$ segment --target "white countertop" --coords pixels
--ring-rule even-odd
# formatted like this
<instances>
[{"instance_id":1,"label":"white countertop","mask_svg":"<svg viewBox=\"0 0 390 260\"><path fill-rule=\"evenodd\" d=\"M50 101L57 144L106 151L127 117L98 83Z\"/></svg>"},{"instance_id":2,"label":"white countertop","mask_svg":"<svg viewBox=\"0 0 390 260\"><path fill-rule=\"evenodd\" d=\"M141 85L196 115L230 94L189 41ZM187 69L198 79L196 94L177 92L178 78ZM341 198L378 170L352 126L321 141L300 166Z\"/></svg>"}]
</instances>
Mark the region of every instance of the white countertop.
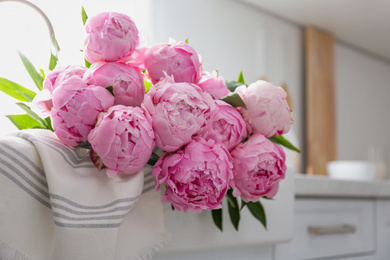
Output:
<instances>
[{"instance_id":1,"label":"white countertop","mask_svg":"<svg viewBox=\"0 0 390 260\"><path fill-rule=\"evenodd\" d=\"M327 176L316 176L301 174L296 174L295 179L295 197L345 197L368 198L383 198L390 199L390 180L373 180L369 181L333 179Z\"/></svg>"}]
</instances>

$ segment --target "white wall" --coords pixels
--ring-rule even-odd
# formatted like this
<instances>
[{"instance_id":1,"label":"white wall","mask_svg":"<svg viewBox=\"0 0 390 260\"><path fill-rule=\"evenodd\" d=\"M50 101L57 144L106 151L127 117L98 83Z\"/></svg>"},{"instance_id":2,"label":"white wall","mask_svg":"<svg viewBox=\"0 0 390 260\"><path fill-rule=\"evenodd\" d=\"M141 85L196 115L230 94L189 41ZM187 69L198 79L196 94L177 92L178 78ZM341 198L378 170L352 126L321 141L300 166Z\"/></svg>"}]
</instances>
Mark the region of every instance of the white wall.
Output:
<instances>
[{"instance_id":1,"label":"white wall","mask_svg":"<svg viewBox=\"0 0 390 260\"><path fill-rule=\"evenodd\" d=\"M282 86L282 82L286 82L294 104L294 120L293 131L297 133L299 145L303 145L303 38L303 31L301 27L284 21L267 14L258 9L236 0L155 0L151 6L152 10L152 34L149 34L152 44L167 42L169 37L179 40L189 39L189 42L203 58L203 66L206 71L218 70L220 75L227 80L236 80L240 71L243 71L246 83L251 83L261 78L265 78L274 85ZM298 154L291 154L292 158Z\"/></svg>"},{"instance_id":2,"label":"white wall","mask_svg":"<svg viewBox=\"0 0 390 260\"><path fill-rule=\"evenodd\" d=\"M368 160L368 151L371 144L388 151L384 156L386 161L389 161L388 152L390 145L390 62L355 49L343 43L338 42L336 46L336 93L337 117L338 149L338 158L344 160L353 159L364 160Z\"/></svg>"}]
</instances>

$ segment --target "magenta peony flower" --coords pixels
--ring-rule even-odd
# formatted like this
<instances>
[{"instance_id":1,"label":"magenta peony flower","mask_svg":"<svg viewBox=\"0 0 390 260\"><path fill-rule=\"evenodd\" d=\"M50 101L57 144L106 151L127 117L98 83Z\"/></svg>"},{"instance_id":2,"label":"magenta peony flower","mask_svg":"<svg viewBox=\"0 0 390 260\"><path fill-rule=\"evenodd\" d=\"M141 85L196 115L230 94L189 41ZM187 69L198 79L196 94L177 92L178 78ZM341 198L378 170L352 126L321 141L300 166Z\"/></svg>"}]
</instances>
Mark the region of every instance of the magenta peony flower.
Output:
<instances>
[{"instance_id":1,"label":"magenta peony flower","mask_svg":"<svg viewBox=\"0 0 390 260\"><path fill-rule=\"evenodd\" d=\"M198 55L190 45L184 42L174 42L174 43L154 45L151 49L145 51L143 57L145 66L153 84L155 84L165 77L165 74L174 77L175 82L198 83L202 75L202 71L201 62Z\"/></svg>"},{"instance_id":2,"label":"magenta peony flower","mask_svg":"<svg viewBox=\"0 0 390 260\"><path fill-rule=\"evenodd\" d=\"M88 19L85 27L87 34L84 44L85 58L91 63L99 61L117 61L125 59L131 56L131 55L139 44L138 30L134 22L127 15L113 12L105 12Z\"/></svg>"},{"instance_id":3,"label":"magenta peony flower","mask_svg":"<svg viewBox=\"0 0 390 260\"><path fill-rule=\"evenodd\" d=\"M88 84L78 76L74 76L66 80L53 91L53 107L51 111L51 118L54 131L59 139L65 144L71 146L75 146L82 142L87 141L87 137L90 131L94 126L96 122L98 114L114 105L114 99L111 93L106 89Z\"/></svg>"},{"instance_id":4,"label":"magenta peony flower","mask_svg":"<svg viewBox=\"0 0 390 260\"><path fill-rule=\"evenodd\" d=\"M222 144L226 148L230 151L244 139L248 136L247 126L240 113L233 107L225 102L220 100L216 100L216 106L211 114L209 122L199 131L198 135L204 137L206 140L211 139L218 143Z\"/></svg>"},{"instance_id":5,"label":"magenta peony flower","mask_svg":"<svg viewBox=\"0 0 390 260\"><path fill-rule=\"evenodd\" d=\"M250 201L254 202L258 201L260 197L264 196L271 198L275 196L278 190L279 185L279 181L285 177L285 173L287 168L285 162L285 154L281 147L272 142L262 135L260 134L254 134L249 138L247 142L239 144L231 153L233 160L233 165L234 177L230 184L233 189L233 196L240 196L246 202Z\"/></svg>"},{"instance_id":6,"label":"magenta peony flower","mask_svg":"<svg viewBox=\"0 0 390 260\"><path fill-rule=\"evenodd\" d=\"M153 130L155 131L156 141L156 145L161 149L165 151L172 152L189 143L194 135L204 126L215 106L215 102L210 95L204 92L196 85L187 83L175 83L171 77L167 76L165 80L152 87L146 95L142 106L149 112L152 117Z\"/></svg>"},{"instance_id":7,"label":"magenta peony flower","mask_svg":"<svg viewBox=\"0 0 390 260\"><path fill-rule=\"evenodd\" d=\"M115 62L96 62L90 67L84 75L84 80L89 84L104 87L104 88L112 86L115 100L115 105L136 106L140 106L144 98L145 90L144 80L141 71L137 68L123 63Z\"/></svg>"},{"instance_id":8,"label":"magenta peony flower","mask_svg":"<svg viewBox=\"0 0 390 260\"><path fill-rule=\"evenodd\" d=\"M212 140L206 141L202 138L198 137L190 142L184 149L172 154L166 153L161 157L153 168L152 172L156 182L156 190L159 190L161 184L165 183L166 190L161 199L162 202L171 202L174 207L179 210L183 209L186 213L189 208L193 212L198 213L205 209L217 209L222 207L221 202L225 195L229 187L229 182L233 177L231 157L227 150Z\"/></svg>"},{"instance_id":9,"label":"magenta peony flower","mask_svg":"<svg viewBox=\"0 0 390 260\"><path fill-rule=\"evenodd\" d=\"M197 85L204 91L210 94L215 99L220 99L223 97L227 96L230 92L230 91L227 87L224 82L224 80L222 77L218 77L216 72L209 73L205 72L204 72L202 77L201 79Z\"/></svg>"},{"instance_id":10,"label":"magenta peony flower","mask_svg":"<svg viewBox=\"0 0 390 260\"><path fill-rule=\"evenodd\" d=\"M242 87L238 88L238 92L245 102L247 109L241 109L244 120L250 125L253 133L260 133L266 136L266 137L277 136L288 132L292 123L293 123L292 114L287 102L287 93L280 87L273 86L272 84L262 80L254 82L246 88Z\"/></svg>"},{"instance_id":11,"label":"magenta peony flower","mask_svg":"<svg viewBox=\"0 0 390 260\"><path fill-rule=\"evenodd\" d=\"M151 119L145 111L139 107L126 107L119 104L108 109L108 111L100 116L95 127L89 134L88 139L92 146L92 148L98 155L107 168L107 176L112 177L120 173L129 174L135 173L143 168L148 161L152 153L155 143L153 129L152 131Z\"/></svg>"}]
</instances>

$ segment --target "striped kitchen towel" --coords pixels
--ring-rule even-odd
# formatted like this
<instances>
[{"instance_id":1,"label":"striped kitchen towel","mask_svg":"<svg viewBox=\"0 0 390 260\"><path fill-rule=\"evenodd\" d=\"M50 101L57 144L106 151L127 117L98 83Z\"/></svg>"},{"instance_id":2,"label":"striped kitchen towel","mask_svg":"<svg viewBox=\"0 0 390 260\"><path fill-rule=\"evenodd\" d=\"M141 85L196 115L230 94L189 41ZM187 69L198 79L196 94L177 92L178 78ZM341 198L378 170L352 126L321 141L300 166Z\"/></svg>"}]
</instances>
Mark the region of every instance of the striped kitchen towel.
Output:
<instances>
[{"instance_id":1,"label":"striped kitchen towel","mask_svg":"<svg viewBox=\"0 0 390 260\"><path fill-rule=\"evenodd\" d=\"M163 212L159 193L154 191L154 182L150 167L133 175L119 175L112 179L106 177L104 171L98 172L89 157L89 151L85 149L76 149L64 146L51 131L34 129L20 131L0 139L0 260L29 259L38 260L53 259L57 260L120 259L146 259L165 242Z\"/></svg>"}]
</instances>

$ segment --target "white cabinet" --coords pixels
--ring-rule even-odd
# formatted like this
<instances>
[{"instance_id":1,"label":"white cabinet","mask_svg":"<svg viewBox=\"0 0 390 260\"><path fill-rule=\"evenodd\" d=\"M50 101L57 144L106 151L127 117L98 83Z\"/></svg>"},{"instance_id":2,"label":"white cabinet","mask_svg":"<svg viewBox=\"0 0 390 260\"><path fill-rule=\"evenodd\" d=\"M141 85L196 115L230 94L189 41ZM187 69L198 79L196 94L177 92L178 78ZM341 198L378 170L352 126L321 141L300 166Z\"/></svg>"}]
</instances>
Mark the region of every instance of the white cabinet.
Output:
<instances>
[{"instance_id":1,"label":"white cabinet","mask_svg":"<svg viewBox=\"0 0 390 260\"><path fill-rule=\"evenodd\" d=\"M296 200L294 223L294 238L289 244L276 245L275 256L275 260L294 259L319 259L373 254L375 250L375 200L351 199L332 199L310 198L300 198Z\"/></svg>"},{"instance_id":2,"label":"white cabinet","mask_svg":"<svg viewBox=\"0 0 390 260\"><path fill-rule=\"evenodd\" d=\"M198 216L202 222L191 218L191 214L182 219L178 218L170 218L168 225L177 229L177 235L182 241L173 239L172 246L159 253L153 259L164 260L187 259L191 260L200 259L208 259L239 260L243 259L274 260L315 260L319 259L346 260L390 260L390 182L357 182L334 180L327 178L295 178L294 186L291 179L286 180L278 198L273 201L265 202L269 220L273 219L276 223L270 224L268 231L261 230L257 238L252 236L255 231L247 229L259 223L251 223L250 218L243 221L240 232L228 229L221 235L210 222L210 216ZM276 244L286 240L292 236L291 242ZM289 188L295 186L295 201L293 193ZM225 227L231 226L227 217ZM170 211L169 216L179 213ZM286 221L291 223L286 226ZM193 225L198 222L202 224Z\"/></svg>"},{"instance_id":3,"label":"white cabinet","mask_svg":"<svg viewBox=\"0 0 390 260\"><path fill-rule=\"evenodd\" d=\"M376 260L386 260L390 259L390 200L376 200L376 211L377 209L376 219L377 225L376 229L377 233L377 249Z\"/></svg>"}]
</instances>

